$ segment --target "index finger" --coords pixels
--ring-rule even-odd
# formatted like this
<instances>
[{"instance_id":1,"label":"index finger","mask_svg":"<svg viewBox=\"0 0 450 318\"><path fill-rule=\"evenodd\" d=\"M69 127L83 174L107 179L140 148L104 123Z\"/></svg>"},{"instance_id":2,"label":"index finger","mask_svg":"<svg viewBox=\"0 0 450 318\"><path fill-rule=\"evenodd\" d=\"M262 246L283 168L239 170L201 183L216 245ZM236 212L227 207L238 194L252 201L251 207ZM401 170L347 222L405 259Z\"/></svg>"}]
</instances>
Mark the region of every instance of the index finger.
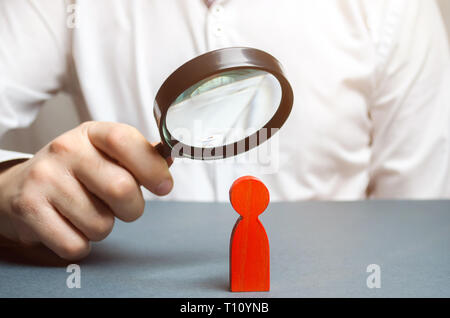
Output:
<instances>
[{"instance_id":1,"label":"index finger","mask_svg":"<svg viewBox=\"0 0 450 318\"><path fill-rule=\"evenodd\" d=\"M158 195L164 195L169 193L173 186L173 180L168 168L168 164L140 132L135 128L126 124L107 122L91 122L86 125L85 131L91 143L101 151L116 161L133 175L137 180L142 185L152 192Z\"/></svg>"}]
</instances>

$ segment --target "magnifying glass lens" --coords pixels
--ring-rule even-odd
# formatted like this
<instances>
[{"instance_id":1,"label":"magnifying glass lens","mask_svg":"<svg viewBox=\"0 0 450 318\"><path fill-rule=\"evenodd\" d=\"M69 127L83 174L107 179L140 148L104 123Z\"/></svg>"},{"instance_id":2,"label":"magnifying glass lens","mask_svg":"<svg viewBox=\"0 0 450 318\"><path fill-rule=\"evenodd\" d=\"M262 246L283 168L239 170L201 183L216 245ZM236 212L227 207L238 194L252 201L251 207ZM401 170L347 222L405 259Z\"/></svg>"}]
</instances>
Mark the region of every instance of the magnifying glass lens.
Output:
<instances>
[{"instance_id":1,"label":"magnifying glass lens","mask_svg":"<svg viewBox=\"0 0 450 318\"><path fill-rule=\"evenodd\" d=\"M286 121L292 108L293 100L293 92L278 60L266 52L257 49L245 47L232 47L215 50L198 56L183 64L166 79L156 94L154 105L154 115L162 141L156 146L156 150L165 158L173 158L182 157L202 160L223 159L248 151L270 139Z\"/></svg>"},{"instance_id":2,"label":"magnifying glass lens","mask_svg":"<svg viewBox=\"0 0 450 318\"><path fill-rule=\"evenodd\" d=\"M262 128L274 115L279 107L282 96L282 90L279 82L272 74L262 70L241 68L216 74L193 85L180 94L168 109L164 128L175 139L191 147L206 148L217 147L237 142L253 134Z\"/></svg>"}]
</instances>

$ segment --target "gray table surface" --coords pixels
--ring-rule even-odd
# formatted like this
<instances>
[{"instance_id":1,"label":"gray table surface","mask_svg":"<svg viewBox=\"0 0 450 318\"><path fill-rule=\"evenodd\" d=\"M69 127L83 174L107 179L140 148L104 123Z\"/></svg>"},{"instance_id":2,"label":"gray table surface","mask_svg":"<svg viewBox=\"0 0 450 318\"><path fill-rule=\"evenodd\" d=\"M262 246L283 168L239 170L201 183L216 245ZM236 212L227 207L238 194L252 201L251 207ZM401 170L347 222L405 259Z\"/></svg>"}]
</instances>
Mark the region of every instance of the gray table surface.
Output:
<instances>
[{"instance_id":1,"label":"gray table surface","mask_svg":"<svg viewBox=\"0 0 450 318\"><path fill-rule=\"evenodd\" d=\"M70 289L66 286L67 272L65 263L43 248L26 249L0 245L0 297L256 297L450 297L450 201L368 201L364 202L324 202L272 203L260 218L269 236L271 257L271 292L251 293L229 293L229 241L232 228L238 216L229 204L206 203L148 202L144 216L134 223L116 222L116 227L106 240L94 244L91 254L79 263L81 270L81 288ZM381 270L381 288L368 289L366 280L369 275L366 271L368 264L378 264Z\"/></svg>"}]
</instances>

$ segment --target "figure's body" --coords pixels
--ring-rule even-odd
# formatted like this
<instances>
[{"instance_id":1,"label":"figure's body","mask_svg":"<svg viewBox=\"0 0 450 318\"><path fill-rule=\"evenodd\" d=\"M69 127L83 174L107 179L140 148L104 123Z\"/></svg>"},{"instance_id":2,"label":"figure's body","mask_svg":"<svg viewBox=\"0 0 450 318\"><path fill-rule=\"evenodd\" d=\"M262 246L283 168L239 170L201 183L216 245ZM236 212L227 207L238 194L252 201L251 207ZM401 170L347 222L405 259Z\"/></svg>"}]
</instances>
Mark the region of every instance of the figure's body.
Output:
<instances>
[{"instance_id":1,"label":"figure's body","mask_svg":"<svg viewBox=\"0 0 450 318\"><path fill-rule=\"evenodd\" d=\"M230 289L235 292L244 291L268 291L270 288L270 266L269 243L266 232L258 217L266 208L270 200L268 191L264 184L254 177L246 176L238 179L234 182L230 190L230 200L233 207L240 215L235 225L231 236L230 247Z\"/></svg>"}]
</instances>

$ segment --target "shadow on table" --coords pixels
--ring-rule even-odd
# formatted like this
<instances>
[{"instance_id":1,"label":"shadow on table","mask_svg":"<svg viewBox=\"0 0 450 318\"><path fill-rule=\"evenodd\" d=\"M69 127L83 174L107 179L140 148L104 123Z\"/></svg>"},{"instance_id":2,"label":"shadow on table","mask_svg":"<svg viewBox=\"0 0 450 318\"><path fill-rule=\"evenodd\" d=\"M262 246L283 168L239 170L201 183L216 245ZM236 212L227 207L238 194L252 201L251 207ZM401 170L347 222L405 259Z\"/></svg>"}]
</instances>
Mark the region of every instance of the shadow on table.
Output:
<instances>
[{"instance_id":1,"label":"shadow on table","mask_svg":"<svg viewBox=\"0 0 450 318\"><path fill-rule=\"evenodd\" d=\"M196 287L203 290L207 289L213 291L228 291L229 287L227 270L223 273L212 270L205 271L205 263L215 267L223 267L221 264L222 261L228 262L228 255L218 253L212 254L207 250L197 249L166 249L152 248L144 249L140 248L132 249L119 246L112 243L104 242L93 244L91 254L80 263L83 265L91 267L109 268L113 271L125 268L130 272L140 272L145 274L152 281L154 274L161 275L167 279L167 285L186 286Z\"/></svg>"},{"instance_id":2,"label":"shadow on table","mask_svg":"<svg viewBox=\"0 0 450 318\"><path fill-rule=\"evenodd\" d=\"M16 243L0 241L0 263L7 263L11 264L32 266L43 267L65 267L72 262L70 262L62 259L50 250L44 246L40 245L29 247L20 245Z\"/></svg>"},{"instance_id":3,"label":"shadow on table","mask_svg":"<svg viewBox=\"0 0 450 318\"><path fill-rule=\"evenodd\" d=\"M221 255L212 255L206 251L200 250L170 249L150 248L146 249L140 248L133 249L120 246L107 242L93 243L90 255L81 261L82 264L92 266L103 266L108 265L113 267L117 266L144 267L151 269L163 268L167 269L171 268L182 267L203 266L205 262L218 261L224 257Z\"/></svg>"},{"instance_id":4,"label":"shadow on table","mask_svg":"<svg viewBox=\"0 0 450 318\"><path fill-rule=\"evenodd\" d=\"M154 268L162 267L166 268L182 266L202 265L206 261L211 260L211 256L201 251L194 253L190 251L179 250L175 251L155 250L144 253L138 250L131 250L112 245L105 242L93 245L90 253L86 258L79 261L69 261L62 259L48 248L43 245L29 246L24 246L17 243L0 241L0 262L14 263L26 265L45 266L66 266L71 263L76 263L93 266L117 265L138 266L150 266Z\"/></svg>"},{"instance_id":5,"label":"shadow on table","mask_svg":"<svg viewBox=\"0 0 450 318\"><path fill-rule=\"evenodd\" d=\"M105 242L93 244L91 252L85 259L78 261L69 261L62 259L43 245L39 245L31 247L23 246L13 242L0 241L0 263L6 263L14 265L38 267L66 267L72 263L76 263L82 266L97 267L109 267L113 270L125 266L130 270L136 270L159 271L174 270L178 273L182 273L183 269L188 268L194 273L197 267L200 272L206 262L211 262L216 265L228 256L217 254L213 255L201 250L195 251L191 250L187 251L182 249L176 250L153 250L129 249ZM182 285L191 284L200 288L218 291L228 291L228 279L227 274L221 275L206 273L202 279L194 278L191 280L183 278ZM173 277L176 281L178 277Z\"/></svg>"}]
</instances>

